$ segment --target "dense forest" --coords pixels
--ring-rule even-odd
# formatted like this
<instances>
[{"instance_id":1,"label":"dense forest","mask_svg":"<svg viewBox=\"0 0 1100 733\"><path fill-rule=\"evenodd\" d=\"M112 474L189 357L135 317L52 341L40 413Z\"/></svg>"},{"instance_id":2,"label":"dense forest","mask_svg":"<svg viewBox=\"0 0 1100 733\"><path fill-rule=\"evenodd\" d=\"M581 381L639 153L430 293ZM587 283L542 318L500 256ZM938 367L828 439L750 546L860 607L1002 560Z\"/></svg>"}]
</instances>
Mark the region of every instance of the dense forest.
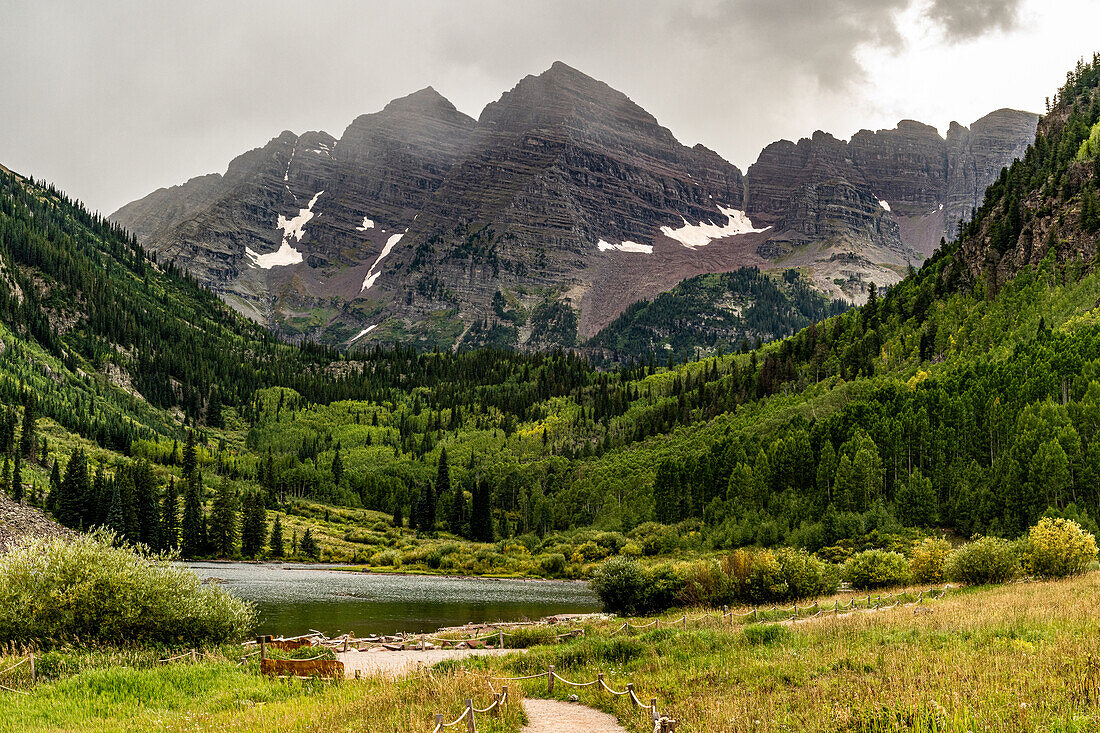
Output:
<instances>
[{"instance_id":1,"label":"dense forest","mask_svg":"<svg viewBox=\"0 0 1100 733\"><path fill-rule=\"evenodd\" d=\"M772 276L749 270L688 280L673 293L633 307L590 344L619 354L618 367L605 367L572 352L522 353L490 347L445 354L398 347L351 353L285 345L232 313L175 267L148 259L131 237L53 189L6 173L0 179L0 450L5 457L3 482L20 500L43 504L70 527L107 525L126 537L193 555L279 556L288 549L270 514L301 500L376 510L427 535L445 533L485 542L587 529L645 537L645 554L667 551L664 538L691 536L706 549L791 543L835 558L906 535L944 531L1016 537L1044 514L1073 517L1095 531L1100 497L1100 278L1094 270L1100 221L1100 97L1100 60L1071 71L1024 158L1006 169L960 234L902 282L851 311L812 294L798 272ZM745 300L692 330L683 328L693 309L734 292ZM293 538L294 549L315 555L315 539ZM791 337L764 342L799 327Z\"/></svg>"}]
</instances>

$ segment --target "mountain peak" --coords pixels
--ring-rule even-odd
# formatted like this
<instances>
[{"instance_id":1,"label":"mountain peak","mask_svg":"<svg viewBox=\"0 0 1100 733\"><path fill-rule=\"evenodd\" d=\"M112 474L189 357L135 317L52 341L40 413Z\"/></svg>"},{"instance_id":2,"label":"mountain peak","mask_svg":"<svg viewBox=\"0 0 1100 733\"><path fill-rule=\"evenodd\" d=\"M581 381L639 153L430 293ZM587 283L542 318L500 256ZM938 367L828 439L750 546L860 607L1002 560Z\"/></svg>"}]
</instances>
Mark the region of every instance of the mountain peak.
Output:
<instances>
[{"instance_id":1,"label":"mountain peak","mask_svg":"<svg viewBox=\"0 0 1100 733\"><path fill-rule=\"evenodd\" d=\"M382 111L387 112L396 112L401 111L427 113L443 111L449 113L457 111L453 104L430 85L406 96L395 99L386 104Z\"/></svg>"}]
</instances>

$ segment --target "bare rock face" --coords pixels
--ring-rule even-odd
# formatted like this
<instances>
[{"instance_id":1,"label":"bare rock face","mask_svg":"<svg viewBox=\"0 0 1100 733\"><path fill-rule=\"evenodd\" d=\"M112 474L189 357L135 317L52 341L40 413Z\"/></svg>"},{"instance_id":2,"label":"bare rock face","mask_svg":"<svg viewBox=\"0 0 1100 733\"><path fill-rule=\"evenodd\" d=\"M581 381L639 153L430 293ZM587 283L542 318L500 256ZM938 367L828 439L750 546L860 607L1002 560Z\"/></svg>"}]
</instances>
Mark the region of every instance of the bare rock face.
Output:
<instances>
[{"instance_id":1,"label":"bare rock face","mask_svg":"<svg viewBox=\"0 0 1100 733\"><path fill-rule=\"evenodd\" d=\"M807 267L820 288L834 296L862 301L870 282L888 286L905 275L909 265L917 266L936 249L942 237L953 237L959 218L967 218L1004 166L1023 153L1034 137L1038 115L1002 109L976 121L970 129L953 122L945 140L933 127L905 119L893 130L859 131L848 143L821 132L798 142L780 141L767 147L746 174L747 210L754 222L775 226L765 246L766 256L783 264Z\"/></svg>"},{"instance_id":2,"label":"bare rock face","mask_svg":"<svg viewBox=\"0 0 1100 733\"><path fill-rule=\"evenodd\" d=\"M893 130L859 132L847 143L821 131L796 143L782 140L766 147L745 178L738 169L702 145L688 148L627 96L563 63L537 76L527 76L473 120L429 87L353 120L338 141L325 132L285 133L233 160L224 174L203 176L128 204L113 215L163 262L174 260L243 313L290 339L309 338L341 346L362 346L372 341L399 341L427 348L489 343L524 348L569 345L596 333L632 303L668 290L685 277L755 265L763 269L801 267L821 291L858 302L871 281L887 286L923 260L961 215L977 204L986 186L1033 137L1036 116L1002 109L965 128L954 124L945 140L925 124L904 120Z\"/></svg>"}]
</instances>

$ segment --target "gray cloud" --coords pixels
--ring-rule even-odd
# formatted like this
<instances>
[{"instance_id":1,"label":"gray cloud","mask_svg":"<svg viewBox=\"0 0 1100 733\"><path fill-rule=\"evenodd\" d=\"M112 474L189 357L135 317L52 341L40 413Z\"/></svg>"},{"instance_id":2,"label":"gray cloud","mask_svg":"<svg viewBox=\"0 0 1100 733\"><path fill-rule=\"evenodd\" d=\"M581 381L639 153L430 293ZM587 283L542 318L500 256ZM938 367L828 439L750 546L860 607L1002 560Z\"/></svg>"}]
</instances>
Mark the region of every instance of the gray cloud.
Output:
<instances>
[{"instance_id":1,"label":"gray cloud","mask_svg":"<svg viewBox=\"0 0 1100 733\"><path fill-rule=\"evenodd\" d=\"M1009 31L1015 28L1018 23L1020 0L933 0L925 12L928 17L942 27L948 39L952 41L962 41L972 39L993 31Z\"/></svg>"},{"instance_id":2,"label":"gray cloud","mask_svg":"<svg viewBox=\"0 0 1100 733\"><path fill-rule=\"evenodd\" d=\"M371 0L189 0L183 3L164 0L5 0L0 35L4 112L0 117L0 163L53 181L73 195L106 212L159 187L224 168L231 158L285 130L325 130L338 136L353 118L430 84L472 116L527 74L538 73L560 59L624 91L689 145L700 141L745 168L764 144L780 137L798 137L819 128L840 132L904 117L920 117L921 110L896 105L882 111L871 91L874 69L865 68L862 52L905 53L906 36L897 19L913 0L529 0ZM932 0L932 17L957 38L1005 27L1016 5ZM987 109L1007 103L993 99Z\"/></svg>"}]
</instances>

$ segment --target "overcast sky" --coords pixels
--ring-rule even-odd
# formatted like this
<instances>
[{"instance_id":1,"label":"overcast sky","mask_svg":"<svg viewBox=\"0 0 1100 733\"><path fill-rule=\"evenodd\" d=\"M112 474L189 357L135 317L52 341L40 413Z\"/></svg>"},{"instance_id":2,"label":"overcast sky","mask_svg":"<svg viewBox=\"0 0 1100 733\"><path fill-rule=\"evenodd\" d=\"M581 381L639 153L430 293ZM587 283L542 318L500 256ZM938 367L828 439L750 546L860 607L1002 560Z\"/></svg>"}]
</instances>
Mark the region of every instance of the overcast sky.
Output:
<instances>
[{"instance_id":1,"label":"overcast sky","mask_svg":"<svg viewBox=\"0 0 1100 733\"><path fill-rule=\"evenodd\" d=\"M1100 3L1095 0L601 0L324 0L265 2L243 0L103 1L0 0L0 163L54 183L106 214L156 188L224 169L230 159L284 131L326 130L338 137L354 116L379 109L389 100L431 84L472 117L521 78L561 60L625 92L688 145L701 141L745 170L765 144L780 138L797 139L820 128L845 138L861 128L893 127L900 118L916 118L945 130L951 120L968 123L999 107L1039 111L1077 59L1100 49Z\"/></svg>"}]
</instances>

